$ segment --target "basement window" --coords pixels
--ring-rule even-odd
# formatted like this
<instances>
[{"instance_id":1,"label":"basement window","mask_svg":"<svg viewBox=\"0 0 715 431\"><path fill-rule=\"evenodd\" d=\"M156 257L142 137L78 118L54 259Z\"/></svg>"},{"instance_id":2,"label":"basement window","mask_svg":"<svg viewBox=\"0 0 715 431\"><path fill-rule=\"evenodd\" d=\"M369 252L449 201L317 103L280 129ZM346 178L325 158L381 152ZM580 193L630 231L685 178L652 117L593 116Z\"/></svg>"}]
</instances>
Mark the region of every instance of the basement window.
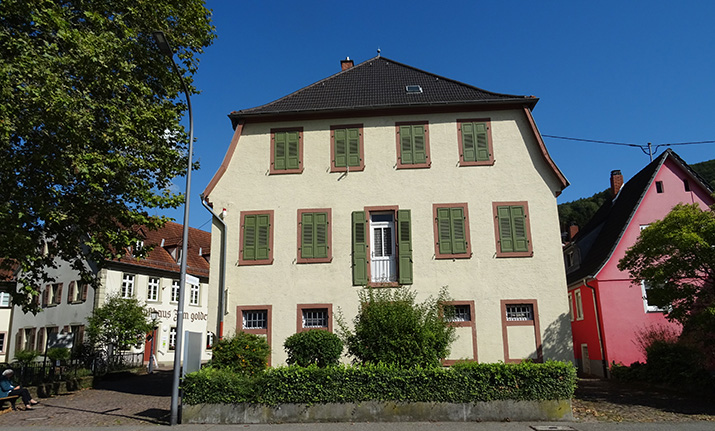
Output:
<instances>
[{"instance_id":1,"label":"basement window","mask_svg":"<svg viewBox=\"0 0 715 431\"><path fill-rule=\"evenodd\" d=\"M422 87L419 85L407 85L406 88L406 92L409 93L423 93Z\"/></svg>"}]
</instances>

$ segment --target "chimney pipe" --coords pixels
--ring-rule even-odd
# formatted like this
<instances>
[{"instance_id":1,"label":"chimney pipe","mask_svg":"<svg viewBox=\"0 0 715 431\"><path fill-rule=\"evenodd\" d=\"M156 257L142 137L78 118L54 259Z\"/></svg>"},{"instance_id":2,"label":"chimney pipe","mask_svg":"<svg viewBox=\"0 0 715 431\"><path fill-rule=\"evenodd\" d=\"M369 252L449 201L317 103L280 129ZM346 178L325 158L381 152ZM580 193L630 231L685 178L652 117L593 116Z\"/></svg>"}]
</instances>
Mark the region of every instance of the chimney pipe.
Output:
<instances>
[{"instance_id":1,"label":"chimney pipe","mask_svg":"<svg viewBox=\"0 0 715 431\"><path fill-rule=\"evenodd\" d=\"M342 71L344 71L354 66L354 62L348 57L347 56L345 60L341 60L341 67Z\"/></svg>"},{"instance_id":2,"label":"chimney pipe","mask_svg":"<svg viewBox=\"0 0 715 431\"><path fill-rule=\"evenodd\" d=\"M611 176L610 180L612 197L613 195L614 199L618 193L623 185L623 177L620 170L611 170Z\"/></svg>"}]
</instances>

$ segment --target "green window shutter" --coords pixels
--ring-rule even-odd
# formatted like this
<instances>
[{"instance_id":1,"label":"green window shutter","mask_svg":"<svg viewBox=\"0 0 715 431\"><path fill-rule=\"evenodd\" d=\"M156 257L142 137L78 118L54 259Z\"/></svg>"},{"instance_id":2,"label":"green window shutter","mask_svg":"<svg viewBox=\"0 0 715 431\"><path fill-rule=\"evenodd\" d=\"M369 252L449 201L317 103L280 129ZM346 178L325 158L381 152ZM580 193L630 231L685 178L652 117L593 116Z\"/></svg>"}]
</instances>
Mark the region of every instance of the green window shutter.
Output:
<instances>
[{"instance_id":1,"label":"green window shutter","mask_svg":"<svg viewBox=\"0 0 715 431\"><path fill-rule=\"evenodd\" d=\"M463 123L461 127L462 137L462 155L464 162L471 162L476 161L476 151L474 123Z\"/></svg>"},{"instance_id":2,"label":"green window shutter","mask_svg":"<svg viewBox=\"0 0 715 431\"><path fill-rule=\"evenodd\" d=\"M463 208L460 207L456 208L450 208L450 215L452 227L452 249L454 254L463 254L467 252L467 247L465 227L465 217Z\"/></svg>"},{"instance_id":3,"label":"green window shutter","mask_svg":"<svg viewBox=\"0 0 715 431\"><path fill-rule=\"evenodd\" d=\"M454 208L437 208L437 214L438 234L438 248L440 254L463 254L467 252L467 247L464 210L460 207Z\"/></svg>"},{"instance_id":4,"label":"green window shutter","mask_svg":"<svg viewBox=\"0 0 715 431\"><path fill-rule=\"evenodd\" d=\"M365 215L365 211L356 211L352 213L352 243L353 255L352 259L353 273L353 285L367 285L368 281L367 266L367 236Z\"/></svg>"},{"instance_id":5,"label":"green window shutter","mask_svg":"<svg viewBox=\"0 0 715 431\"><path fill-rule=\"evenodd\" d=\"M414 125L412 131L413 129L413 163L417 164L421 164L426 163L426 146L425 127L422 125Z\"/></svg>"},{"instance_id":6,"label":"green window shutter","mask_svg":"<svg viewBox=\"0 0 715 431\"><path fill-rule=\"evenodd\" d=\"M412 130L412 126L408 125L400 126L400 155L402 164L411 164L415 163L413 157L413 149Z\"/></svg>"},{"instance_id":7,"label":"green window shutter","mask_svg":"<svg viewBox=\"0 0 715 431\"><path fill-rule=\"evenodd\" d=\"M497 214L499 230L500 249L502 253L513 252L515 251L515 243L512 230L511 213L509 206L499 206L497 209Z\"/></svg>"},{"instance_id":8,"label":"green window shutter","mask_svg":"<svg viewBox=\"0 0 715 431\"><path fill-rule=\"evenodd\" d=\"M243 238L243 260L256 260L256 231L257 215L244 215Z\"/></svg>"},{"instance_id":9,"label":"green window shutter","mask_svg":"<svg viewBox=\"0 0 715 431\"><path fill-rule=\"evenodd\" d=\"M297 130L292 132L287 132L286 135L287 155L286 156L286 169L300 169L299 150L299 144L300 134Z\"/></svg>"},{"instance_id":10,"label":"green window shutter","mask_svg":"<svg viewBox=\"0 0 715 431\"><path fill-rule=\"evenodd\" d=\"M511 206L511 214L513 230L514 247L514 251L521 252L526 252L529 250L529 246L527 234L526 217L525 211L523 206Z\"/></svg>"},{"instance_id":11,"label":"green window shutter","mask_svg":"<svg viewBox=\"0 0 715 431\"><path fill-rule=\"evenodd\" d=\"M347 138L347 160L348 166L354 167L360 165L360 132L358 128L352 128L346 130Z\"/></svg>"},{"instance_id":12,"label":"green window shutter","mask_svg":"<svg viewBox=\"0 0 715 431\"><path fill-rule=\"evenodd\" d=\"M287 138L287 132L278 132L274 134L274 169L279 170L286 170Z\"/></svg>"},{"instance_id":13,"label":"green window shutter","mask_svg":"<svg viewBox=\"0 0 715 431\"><path fill-rule=\"evenodd\" d=\"M301 219L301 257L306 259L313 258L326 258L328 255L327 232L328 226L328 220L327 213L303 213Z\"/></svg>"},{"instance_id":14,"label":"green window shutter","mask_svg":"<svg viewBox=\"0 0 715 431\"><path fill-rule=\"evenodd\" d=\"M488 145L488 138L487 127L486 123L474 123L475 136L476 146L476 161L486 161L490 160L490 157Z\"/></svg>"},{"instance_id":15,"label":"green window shutter","mask_svg":"<svg viewBox=\"0 0 715 431\"><path fill-rule=\"evenodd\" d=\"M259 214L256 218L257 231L256 246L256 259L261 260L268 259L270 250L269 248L270 234L270 216L267 214Z\"/></svg>"},{"instance_id":16,"label":"green window shutter","mask_svg":"<svg viewBox=\"0 0 715 431\"><path fill-rule=\"evenodd\" d=\"M451 233L450 208L437 208L438 239L437 237L439 253L442 254L452 254L452 237Z\"/></svg>"},{"instance_id":17,"label":"green window shutter","mask_svg":"<svg viewBox=\"0 0 715 431\"><path fill-rule=\"evenodd\" d=\"M315 235L314 214L310 213L303 213L301 217L301 258L314 258L314 241Z\"/></svg>"},{"instance_id":18,"label":"green window shutter","mask_svg":"<svg viewBox=\"0 0 715 431\"><path fill-rule=\"evenodd\" d=\"M334 163L336 167L344 167L347 165L348 153L348 142L347 133L346 129L335 129L334 132L335 158Z\"/></svg>"},{"instance_id":19,"label":"green window shutter","mask_svg":"<svg viewBox=\"0 0 715 431\"><path fill-rule=\"evenodd\" d=\"M413 266L412 257L411 234L411 214L410 210L397 210L397 217L398 227L397 231L398 239L398 272L399 276L398 281L401 284L413 284Z\"/></svg>"}]
</instances>

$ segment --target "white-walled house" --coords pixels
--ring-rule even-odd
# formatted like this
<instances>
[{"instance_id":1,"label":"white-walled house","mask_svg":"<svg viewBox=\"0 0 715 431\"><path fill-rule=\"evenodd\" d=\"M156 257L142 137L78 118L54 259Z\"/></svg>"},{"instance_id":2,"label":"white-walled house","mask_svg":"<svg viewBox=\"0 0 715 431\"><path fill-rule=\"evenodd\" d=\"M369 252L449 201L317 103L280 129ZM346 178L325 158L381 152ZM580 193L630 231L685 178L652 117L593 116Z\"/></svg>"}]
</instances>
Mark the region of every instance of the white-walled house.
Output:
<instances>
[{"instance_id":1,"label":"white-walled house","mask_svg":"<svg viewBox=\"0 0 715 431\"><path fill-rule=\"evenodd\" d=\"M100 270L91 262L86 263L98 277L100 287L96 290L81 283L78 273L65 261L56 260L57 268L49 270L54 282L42 287L42 294L37 298L43 310L36 315L25 313L15 306L11 325L13 337L8 358L12 359L15 351L31 349L43 352L50 333L72 333L75 346L83 341L87 319L95 308L102 306L110 294L129 298L133 297L146 304L149 311L157 311L159 316L154 346L157 363L172 367L174 358L173 349L176 338L176 330L182 226L176 223L168 222L164 227L155 231L142 229L145 237L143 245L155 247L142 259L135 258L131 249L121 259L106 262ZM187 272L200 280L199 286L185 285L184 330L203 334L202 360L210 360L210 350L206 341L212 341L212 335L207 334L209 257L210 249L210 233L190 227L188 249ZM134 350L138 352L145 351L144 360L148 362L150 345L148 339L146 345Z\"/></svg>"},{"instance_id":2,"label":"white-walled house","mask_svg":"<svg viewBox=\"0 0 715 431\"><path fill-rule=\"evenodd\" d=\"M268 104L230 113L234 134L223 163L204 191L204 198L223 213L227 240L225 336L240 331L266 335L272 350L271 365L284 363L283 341L293 333L312 328L333 329L338 308L350 322L358 310L358 292L366 286L389 288L412 286L421 301L446 286L456 306L457 339L446 364L461 359L516 362L525 358L573 361L568 304L555 197L569 184L549 156L531 113L538 99L490 92L378 56L357 65L345 59L340 72ZM213 253L209 293L212 303L217 303L220 253ZM222 225L214 220L212 249L220 250ZM210 315L209 328L217 324Z\"/></svg>"}]
</instances>

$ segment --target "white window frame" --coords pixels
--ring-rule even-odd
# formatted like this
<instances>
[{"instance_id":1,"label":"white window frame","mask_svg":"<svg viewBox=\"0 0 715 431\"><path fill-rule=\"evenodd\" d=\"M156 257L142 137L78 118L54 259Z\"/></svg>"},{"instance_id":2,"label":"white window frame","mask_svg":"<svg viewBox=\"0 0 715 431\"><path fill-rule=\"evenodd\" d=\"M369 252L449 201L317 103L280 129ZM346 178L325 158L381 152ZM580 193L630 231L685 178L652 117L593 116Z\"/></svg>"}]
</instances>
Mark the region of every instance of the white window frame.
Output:
<instances>
[{"instance_id":1,"label":"white window frame","mask_svg":"<svg viewBox=\"0 0 715 431\"><path fill-rule=\"evenodd\" d=\"M180 294L180 284L179 280L174 280L172 281L171 292L171 297L170 302L173 303L178 303Z\"/></svg>"},{"instance_id":2,"label":"white window frame","mask_svg":"<svg viewBox=\"0 0 715 431\"><path fill-rule=\"evenodd\" d=\"M580 289L575 291L576 313L576 320L580 320L579 321L584 319L583 306L581 290Z\"/></svg>"},{"instance_id":3,"label":"white window frame","mask_svg":"<svg viewBox=\"0 0 715 431\"><path fill-rule=\"evenodd\" d=\"M196 306L200 305L200 286L191 284L190 291L190 305L192 305Z\"/></svg>"},{"instance_id":4,"label":"white window frame","mask_svg":"<svg viewBox=\"0 0 715 431\"><path fill-rule=\"evenodd\" d=\"M149 277L148 281L147 290L147 301L155 302L159 301L159 295L161 280L157 277Z\"/></svg>"},{"instance_id":5,"label":"white window frame","mask_svg":"<svg viewBox=\"0 0 715 431\"><path fill-rule=\"evenodd\" d=\"M571 292L568 293L569 312L570 320L573 322L575 319L574 309L573 302L573 293Z\"/></svg>"},{"instance_id":6,"label":"white window frame","mask_svg":"<svg viewBox=\"0 0 715 431\"><path fill-rule=\"evenodd\" d=\"M177 328L173 326L171 328L170 326L169 337L169 350L171 351L175 351L176 347Z\"/></svg>"},{"instance_id":7,"label":"white window frame","mask_svg":"<svg viewBox=\"0 0 715 431\"><path fill-rule=\"evenodd\" d=\"M122 284L120 294L121 297L126 299L133 298L134 294L135 275L131 274L123 274Z\"/></svg>"},{"instance_id":8,"label":"white window frame","mask_svg":"<svg viewBox=\"0 0 715 431\"><path fill-rule=\"evenodd\" d=\"M654 305L650 305L647 298L647 290L649 289L646 285L645 280L641 280L641 288L644 310L644 312L648 313L653 312L664 312L665 309Z\"/></svg>"},{"instance_id":9,"label":"white window frame","mask_svg":"<svg viewBox=\"0 0 715 431\"><path fill-rule=\"evenodd\" d=\"M11 307L11 296L9 292L2 291L1 293L0 291L0 308L7 308Z\"/></svg>"}]
</instances>

